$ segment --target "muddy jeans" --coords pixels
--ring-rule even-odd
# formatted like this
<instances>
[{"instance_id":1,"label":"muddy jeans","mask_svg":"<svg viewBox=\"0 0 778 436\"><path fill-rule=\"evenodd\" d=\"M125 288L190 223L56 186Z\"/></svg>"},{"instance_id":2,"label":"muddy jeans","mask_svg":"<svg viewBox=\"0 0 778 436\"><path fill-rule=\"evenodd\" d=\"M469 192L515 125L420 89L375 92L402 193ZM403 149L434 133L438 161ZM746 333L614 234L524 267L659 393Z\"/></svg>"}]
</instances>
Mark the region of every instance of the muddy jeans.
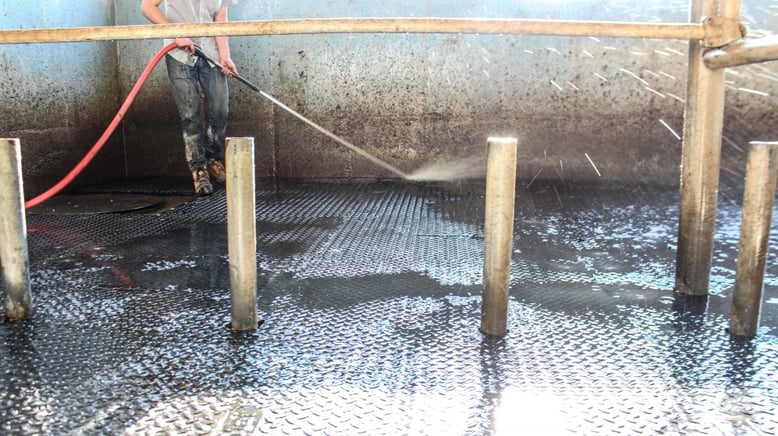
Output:
<instances>
[{"instance_id":1,"label":"muddy jeans","mask_svg":"<svg viewBox=\"0 0 778 436\"><path fill-rule=\"evenodd\" d=\"M228 92L227 79L218 68L210 66L204 59L198 58L194 66L182 63L166 55L167 70L172 86L174 98L181 118L186 157L191 172L205 166L207 158L224 159L224 146L228 114ZM205 107L205 123L203 126L202 107L199 90L203 91Z\"/></svg>"}]
</instances>

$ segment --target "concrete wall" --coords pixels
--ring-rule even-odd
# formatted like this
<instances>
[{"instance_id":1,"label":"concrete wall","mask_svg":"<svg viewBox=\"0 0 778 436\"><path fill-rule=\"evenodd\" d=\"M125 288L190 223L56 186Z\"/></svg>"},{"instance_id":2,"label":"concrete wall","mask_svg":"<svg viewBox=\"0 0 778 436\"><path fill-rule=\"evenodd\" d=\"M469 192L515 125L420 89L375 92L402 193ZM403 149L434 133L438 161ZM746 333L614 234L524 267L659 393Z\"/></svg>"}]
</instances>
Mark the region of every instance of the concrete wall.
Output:
<instances>
[{"instance_id":1,"label":"concrete wall","mask_svg":"<svg viewBox=\"0 0 778 436\"><path fill-rule=\"evenodd\" d=\"M519 171L522 178L638 180L677 184L681 134L686 65L686 42L626 39L480 35L389 35L359 34L233 37L232 54L243 75L317 123L407 172L433 162L483 156L488 135L517 135L521 141ZM21 132L25 146L25 173L35 185L81 153L83 141L95 137L150 58L161 46L161 41L143 40L109 43L14 47L2 47L4 94L7 83L20 83L18 101L39 101L47 110L38 111L17 102L12 120L0 123L0 132ZM230 10L231 20L339 17L384 17L417 16L686 22L689 1L567 1L525 2L324 0L307 2L243 1ZM232 84L230 135L256 137L260 176L299 177L380 177L392 175L350 152L236 82ZM105 163L97 166L106 175L149 176L186 173L177 117L163 65L155 71L125 121L117 143L106 152ZM778 127L773 115L776 106L778 66L774 63L731 70L729 81L725 157L730 173L739 174L743 148L750 139L778 139ZM68 14L64 1L46 5L59 22L44 15L23 18L26 27L100 25L115 19L116 24L144 24L137 2L116 2L115 12L107 2L92 1L94 8L79 8L79 14ZM743 19L754 35L776 29L778 12L772 1L743 1ZM37 66L40 74L30 76L14 70L12 57L36 66L39 59L53 60L54 68ZM2 16L4 27L17 27L14 17ZM49 160L52 142L61 153ZM68 130L70 137L51 130Z\"/></svg>"},{"instance_id":2,"label":"concrete wall","mask_svg":"<svg viewBox=\"0 0 778 436\"><path fill-rule=\"evenodd\" d=\"M117 68L116 50L113 42L61 44L0 45L0 101L3 105L0 121L0 134L4 137L19 137L22 141L25 191L29 194L39 192L57 181L78 162L106 127L119 105L119 98L123 90L116 86ZM50 27L101 26L114 24L114 6L112 1L104 0L82 1L77 8L67 1L27 2L0 0L0 26L4 29L20 29ZM114 136L85 174L85 179L94 180L124 175L124 154L120 137Z\"/></svg>"}]
</instances>

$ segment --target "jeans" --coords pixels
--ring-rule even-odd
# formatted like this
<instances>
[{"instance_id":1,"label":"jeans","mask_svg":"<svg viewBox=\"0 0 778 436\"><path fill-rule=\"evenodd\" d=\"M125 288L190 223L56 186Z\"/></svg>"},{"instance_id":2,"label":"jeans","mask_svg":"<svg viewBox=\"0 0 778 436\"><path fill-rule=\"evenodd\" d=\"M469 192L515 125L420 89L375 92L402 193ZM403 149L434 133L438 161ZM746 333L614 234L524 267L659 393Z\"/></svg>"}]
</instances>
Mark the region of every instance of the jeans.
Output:
<instances>
[{"instance_id":1,"label":"jeans","mask_svg":"<svg viewBox=\"0 0 778 436\"><path fill-rule=\"evenodd\" d=\"M208 158L213 158L223 161L228 111L229 96L227 80L218 67L211 67L205 59L198 58L194 66L182 63L166 55L167 70L172 86L174 99L181 118L186 158L189 168L193 172L205 166ZM203 117L200 90L202 91L206 108L204 120Z\"/></svg>"}]
</instances>

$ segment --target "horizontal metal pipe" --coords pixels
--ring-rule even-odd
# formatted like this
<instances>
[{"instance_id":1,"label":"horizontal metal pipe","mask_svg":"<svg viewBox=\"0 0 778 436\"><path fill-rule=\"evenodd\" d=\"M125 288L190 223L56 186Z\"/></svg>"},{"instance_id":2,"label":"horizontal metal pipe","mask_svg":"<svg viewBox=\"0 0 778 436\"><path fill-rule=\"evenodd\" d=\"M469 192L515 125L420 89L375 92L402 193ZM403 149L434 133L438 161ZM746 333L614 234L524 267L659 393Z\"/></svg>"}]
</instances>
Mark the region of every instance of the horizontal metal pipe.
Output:
<instances>
[{"instance_id":1,"label":"horizontal metal pipe","mask_svg":"<svg viewBox=\"0 0 778 436\"><path fill-rule=\"evenodd\" d=\"M708 51L704 56L704 61L706 66L711 69L717 69L778 60L778 35L770 36L748 41L740 41L723 48Z\"/></svg>"},{"instance_id":2,"label":"horizontal metal pipe","mask_svg":"<svg viewBox=\"0 0 778 436\"><path fill-rule=\"evenodd\" d=\"M272 35L339 33L472 33L495 34L520 34L641 38L689 40L701 40L705 38L705 30L702 23L640 23L550 20L510 19L424 18L334 18L330 19L304 19L249 21L238 21L218 23L108 26L36 29L0 30L0 44L75 42L113 40L173 38L178 37Z\"/></svg>"}]
</instances>

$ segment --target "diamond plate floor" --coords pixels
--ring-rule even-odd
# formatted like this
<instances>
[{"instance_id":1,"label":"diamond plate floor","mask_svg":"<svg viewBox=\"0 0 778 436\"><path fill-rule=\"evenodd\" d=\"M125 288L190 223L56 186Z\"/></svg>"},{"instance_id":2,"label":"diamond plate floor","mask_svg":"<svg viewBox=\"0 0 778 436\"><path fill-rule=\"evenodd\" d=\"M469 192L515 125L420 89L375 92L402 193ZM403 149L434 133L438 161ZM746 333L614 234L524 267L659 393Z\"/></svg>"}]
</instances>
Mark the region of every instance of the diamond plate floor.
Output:
<instances>
[{"instance_id":1,"label":"diamond plate floor","mask_svg":"<svg viewBox=\"0 0 778 436\"><path fill-rule=\"evenodd\" d=\"M28 225L36 315L30 322L0 325L0 433L5 434L491 434L778 434L778 274L777 249L769 254L760 336L749 342L732 341L726 333L741 209L731 199L721 202L709 299L687 299L672 293L678 209L677 188L551 184L518 189L508 335L502 340L485 340L478 331L483 242L483 186L478 184L423 185L383 182L355 184L288 182L260 183L257 198L260 329L242 336L229 333L229 297L224 192L198 199L160 214L29 215ZM771 247L778 247L778 233L772 232Z\"/></svg>"}]
</instances>

